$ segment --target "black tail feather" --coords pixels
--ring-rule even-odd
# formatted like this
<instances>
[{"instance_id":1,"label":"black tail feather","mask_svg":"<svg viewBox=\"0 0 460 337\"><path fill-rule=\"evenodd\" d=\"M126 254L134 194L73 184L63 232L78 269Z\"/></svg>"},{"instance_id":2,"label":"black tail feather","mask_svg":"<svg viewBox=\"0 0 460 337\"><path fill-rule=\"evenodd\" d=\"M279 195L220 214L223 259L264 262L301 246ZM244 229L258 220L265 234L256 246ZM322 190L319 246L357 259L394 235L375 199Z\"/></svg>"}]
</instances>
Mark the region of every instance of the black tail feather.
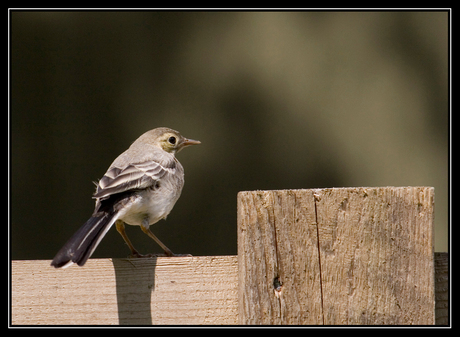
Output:
<instances>
[{"instance_id":1,"label":"black tail feather","mask_svg":"<svg viewBox=\"0 0 460 337\"><path fill-rule=\"evenodd\" d=\"M104 235L114 222L116 213L111 213L101 212L91 217L66 243L58 252L51 263L51 265L57 268L63 267L70 262L76 263L80 266L83 266L90 257Z\"/></svg>"}]
</instances>

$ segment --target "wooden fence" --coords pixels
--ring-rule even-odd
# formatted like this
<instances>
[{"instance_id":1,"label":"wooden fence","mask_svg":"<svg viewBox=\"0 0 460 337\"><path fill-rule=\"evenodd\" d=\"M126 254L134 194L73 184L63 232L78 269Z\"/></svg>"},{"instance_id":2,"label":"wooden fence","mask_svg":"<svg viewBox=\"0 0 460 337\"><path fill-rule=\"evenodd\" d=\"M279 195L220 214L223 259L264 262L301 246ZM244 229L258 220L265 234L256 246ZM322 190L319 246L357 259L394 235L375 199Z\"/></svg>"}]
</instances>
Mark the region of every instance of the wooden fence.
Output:
<instances>
[{"instance_id":1,"label":"wooden fence","mask_svg":"<svg viewBox=\"0 0 460 337\"><path fill-rule=\"evenodd\" d=\"M183 324L196 325L274 324L331 325L353 324L366 325L409 324L428 325L448 323L447 253L437 253L434 261L433 240L434 189L427 187L383 187L239 192L238 197L238 256L171 257L144 259L90 259L83 268L73 266L64 270L51 268L48 260L11 261L11 325L179 325Z\"/></svg>"}]
</instances>

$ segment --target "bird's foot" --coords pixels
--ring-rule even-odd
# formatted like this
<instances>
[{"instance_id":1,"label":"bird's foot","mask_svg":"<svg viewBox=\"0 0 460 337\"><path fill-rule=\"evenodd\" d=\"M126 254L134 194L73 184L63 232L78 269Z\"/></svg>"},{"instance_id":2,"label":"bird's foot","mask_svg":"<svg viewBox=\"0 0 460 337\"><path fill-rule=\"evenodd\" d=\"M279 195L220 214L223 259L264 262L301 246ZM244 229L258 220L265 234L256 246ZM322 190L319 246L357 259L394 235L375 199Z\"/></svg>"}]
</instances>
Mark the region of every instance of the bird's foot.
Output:
<instances>
[{"instance_id":1,"label":"bird's foot","mask_svg":"<svg viewBox=\"0 0 460 337\"><path fill-rule=\"evenodd\" d=\"M163 257L167 255L163 254L147 254L133 253L129 255L128 258L148 258L159 257Z\"/></svg>"},{"instance_id":2,"label":"bird's foot","mask_svg":"<svg viewBox=\"0 0 460 337\"><path fill-rule=\"evenodd\" d=\"M192 257L192 255L190 254L175 254L171 252L160 253L142 254L141 254L137 252L133 253L127 257L130 258L144 258L163 257Z\"/></svg>"}]
</instances>

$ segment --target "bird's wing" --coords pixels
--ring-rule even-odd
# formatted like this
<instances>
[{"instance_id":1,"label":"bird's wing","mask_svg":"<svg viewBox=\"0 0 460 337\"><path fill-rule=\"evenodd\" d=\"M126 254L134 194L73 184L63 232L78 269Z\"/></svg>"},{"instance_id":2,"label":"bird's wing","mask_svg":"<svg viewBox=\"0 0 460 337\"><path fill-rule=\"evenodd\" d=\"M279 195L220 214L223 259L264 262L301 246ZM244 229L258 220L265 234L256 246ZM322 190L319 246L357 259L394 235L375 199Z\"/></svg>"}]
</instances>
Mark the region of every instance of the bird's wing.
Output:
<instances>
[{"instance_id":1,"label":"bird's wing","mask_svg":"<svg viewBox=\"0 0 460 337\"><path fill-rule=\"evenodd\" d=\"M173 173L175 169L175 161L171 164L167 165L163 165L156 161L150 160L145 162L130 164L122 168L113 165L98 182L96 191L93 198L103 198L113 194L119 193L135 189L144 189L152 186L167 173Z\"/></svg>"}]
</instances>

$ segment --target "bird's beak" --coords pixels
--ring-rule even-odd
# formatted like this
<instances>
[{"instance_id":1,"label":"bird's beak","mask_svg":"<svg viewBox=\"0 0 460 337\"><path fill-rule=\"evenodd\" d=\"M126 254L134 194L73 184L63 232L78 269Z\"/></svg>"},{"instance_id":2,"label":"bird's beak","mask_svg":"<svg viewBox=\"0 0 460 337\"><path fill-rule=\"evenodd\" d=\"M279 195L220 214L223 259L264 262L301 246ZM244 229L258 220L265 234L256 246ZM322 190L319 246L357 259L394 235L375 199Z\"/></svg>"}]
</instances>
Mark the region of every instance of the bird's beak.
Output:
<instances>
[{"instance_id":1,"label":"bird's beak","mask_svg":"<svg viewBox=\"0 0 460 337\"><path fill-rule=\"evenodd\" d=\"M197 145L201 144L201 142L197 140L188 139L184 139L183 146L184 147L192 145Z\"/></svg>"}]
</instances>

